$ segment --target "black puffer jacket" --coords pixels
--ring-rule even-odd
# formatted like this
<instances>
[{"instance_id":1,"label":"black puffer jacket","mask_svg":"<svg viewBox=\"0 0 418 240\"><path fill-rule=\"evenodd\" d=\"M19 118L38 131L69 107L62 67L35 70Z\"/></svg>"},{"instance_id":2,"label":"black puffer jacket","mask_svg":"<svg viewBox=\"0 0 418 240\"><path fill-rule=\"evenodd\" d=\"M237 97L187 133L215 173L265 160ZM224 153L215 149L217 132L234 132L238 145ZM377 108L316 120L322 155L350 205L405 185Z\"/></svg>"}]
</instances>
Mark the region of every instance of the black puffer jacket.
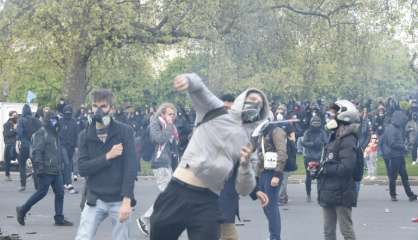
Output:
<instances>
[{"instance_id":1,"label":"black puffer jacket","mask_svg":"<svg viewBox=\"0 0 418 240\"><path fill-rule=\"evenodd\" d=\"M350 125L343 125L338 128L336 132L331 135L330 142L326 145L324 157L327 159L323 166L323 170L318 179L318 200L321 207L331 207L340 206L351 207L356 206L356 198L355 183L353 177L353 171L357 157L356 150L357 139L359 126L354 124Z\"/></svg>"},{"instance_id":2,"label":"black puffer jacket","mask_svg":"<svg viewBox=\"0 0 418 240\"><path fill-rule=\"evenodd\" d=\"M408 120L407 115L400 111L395 111L392 117L391 122L386 128L384 133L383 140L383 156L385 159L402 158L405 156L406 151L404 143L404 129L406 124Z\"/></svg>"}]
</instances>

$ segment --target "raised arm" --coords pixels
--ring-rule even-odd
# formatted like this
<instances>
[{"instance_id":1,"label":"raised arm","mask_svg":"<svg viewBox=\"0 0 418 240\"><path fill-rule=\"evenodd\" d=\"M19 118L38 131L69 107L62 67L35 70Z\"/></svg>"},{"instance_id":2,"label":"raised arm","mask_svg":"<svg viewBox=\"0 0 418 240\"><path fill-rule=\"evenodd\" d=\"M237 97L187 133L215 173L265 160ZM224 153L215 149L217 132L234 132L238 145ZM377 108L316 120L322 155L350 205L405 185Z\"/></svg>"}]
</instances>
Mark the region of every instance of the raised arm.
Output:
<instances>
[{"instance_id":1,"label":"raised arm","mask_svg":"<svg viewBox=\"0 0 418 240\"><path fill-rule=\"evenodd\" d=\"M222 107L224 103L212 93L205 85L202 80L197 74L193 73L190 73L177 76L174 81L174 86L177 91L188 91L190 97L193 105L193 107L196 112L196 121L199 122L203 119L204 115L211 110Z\"/></svg>"}]
</instances>

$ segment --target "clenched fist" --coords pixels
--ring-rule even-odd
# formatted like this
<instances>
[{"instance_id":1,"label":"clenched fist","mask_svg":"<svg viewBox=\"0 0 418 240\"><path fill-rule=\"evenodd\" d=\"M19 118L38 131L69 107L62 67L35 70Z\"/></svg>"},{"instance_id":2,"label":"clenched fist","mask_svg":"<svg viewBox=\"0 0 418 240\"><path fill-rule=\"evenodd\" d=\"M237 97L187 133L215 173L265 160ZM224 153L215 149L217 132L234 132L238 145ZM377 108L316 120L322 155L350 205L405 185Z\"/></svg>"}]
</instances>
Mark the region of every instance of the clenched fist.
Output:
<instances>
[{"instance_id":1,"label":"clenched fist","mask_svg":"<svg viewBox=\"0 0 418 240\"><path fill-rule=\"evenodd\" d=\"M240 165L243 166L248 166L248 165L250 161L250 157L253 151L251 144L249 144L241 148L240 155Z\"/></svg>"},{"instance_id":2,"label":"clenched fist","mask_svg":"<svg viewBox=\"0 0 418 240\"><path fill-rule=\"evenodd\" d=\"M174 86L175 90L179 92L187 90L189 86L189 82L185 74L182 74L177 76L174 81Z\"/></svg>"},{"instance_id":3,"label":"clenched fist","mask_svg":"<svg viewBox=\"0 0 418 240\"><path fill-rule=\"evenodd\" d=\"M110 151L106 153L106 158L107 160L111 160L116 158L122 155L123 150L123 146L120 142L120 144L114 145Z\"/></svg>"}]
</instances>

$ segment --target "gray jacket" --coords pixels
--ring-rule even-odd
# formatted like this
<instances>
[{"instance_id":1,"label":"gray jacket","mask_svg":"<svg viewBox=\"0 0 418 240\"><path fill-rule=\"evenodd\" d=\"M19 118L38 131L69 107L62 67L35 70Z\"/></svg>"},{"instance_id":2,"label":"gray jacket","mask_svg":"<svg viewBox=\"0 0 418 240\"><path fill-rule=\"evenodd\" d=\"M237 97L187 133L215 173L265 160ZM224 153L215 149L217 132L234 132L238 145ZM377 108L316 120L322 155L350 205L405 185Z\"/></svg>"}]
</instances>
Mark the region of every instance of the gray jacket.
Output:
<instances>
[{"instance_id":1,"label":"gray jacket","mask_svg":"<svg viewBox=\"0 0 418 240\"><path fill-rule=\"evenodd\" d=\"M226 181L231 175L235 165L239 164L240 158L240 151L242 147L250 143L250 136L257 123L251 124L243 124L241 118L241 113L248 90L237 97L230 112L201 125L195 131L186 149L179 165L182 168L188 168L203 182L215 193L219 194L223 188ZM194 74L186 74L189 81L189 87L188 92L194 108L196 112L196 123L200 122L206 113L214 109L223 107L223 102L208 90L198 75ZM255 177L254 170L250 163L247 167L239 166L237 172L237 177L235 183L235 187L238 193L242 195L247 195L255 188ZM265 105L263 107L263 119L267 118L269 110L267 99L259 90L251 89L260 92L264 98Z\"/></svg>"},{"instance_id":2,"label":"gray jacket","mask_svg":"<svg viewBox=\"0 0 418 240\"><path fill-rule=\"evenodd\" d=\"M163 127L161 122L159 121L158 116L151 118L150 127L150 135L151 141L156 145L156 151L151 161L151 165L152 169L163 168L172 168L172 162L177 159L173 159L177 156L176 147L176 140L172 139L172 136L174 125L169 125L165 128ZM160 146L162 149L160 154L157 153Z\"/></svg>"}]
</instances>

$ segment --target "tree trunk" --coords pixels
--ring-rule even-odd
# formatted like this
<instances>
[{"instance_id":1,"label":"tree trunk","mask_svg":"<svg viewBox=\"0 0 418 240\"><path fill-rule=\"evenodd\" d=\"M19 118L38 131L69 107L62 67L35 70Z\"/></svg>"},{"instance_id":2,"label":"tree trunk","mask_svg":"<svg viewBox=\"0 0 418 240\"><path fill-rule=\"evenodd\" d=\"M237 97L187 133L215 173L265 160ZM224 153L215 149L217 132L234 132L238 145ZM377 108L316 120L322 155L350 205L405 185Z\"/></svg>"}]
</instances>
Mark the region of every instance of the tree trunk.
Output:
<instances>
[{"instance_id":1,"label":"tree trunk","mask_svg":"<svg viewBox=\"0 0 418 240\"><path fill-rule=\"evenodd\" d=\"M64 97L74 108L78 108L82 104L84 103L86 98L87 92L87 84L88 86L87 77L87 66L89 58L88 56L84 56L79 49L74 50L73 54L69 57L65 79L63 86L63 93Z\"/></svg>"}]
</instances>

